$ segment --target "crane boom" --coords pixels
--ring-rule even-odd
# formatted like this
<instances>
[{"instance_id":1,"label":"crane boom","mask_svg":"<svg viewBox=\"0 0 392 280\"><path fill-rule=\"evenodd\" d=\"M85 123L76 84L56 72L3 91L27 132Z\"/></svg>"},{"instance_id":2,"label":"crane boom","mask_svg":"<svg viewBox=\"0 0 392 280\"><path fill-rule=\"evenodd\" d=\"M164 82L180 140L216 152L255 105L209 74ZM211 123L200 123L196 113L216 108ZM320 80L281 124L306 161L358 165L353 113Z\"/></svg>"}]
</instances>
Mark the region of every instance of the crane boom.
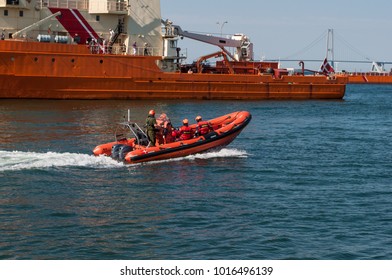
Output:
<instances>
[{"instance_id":1,"label":"crane boom","mask_svg":"<svg viewBox=\"0 0 392 280\"><path fill-rule=\"evenodd\" d=\"M210 35L206 35L184 31L182 30L180 26L176 25L173 25L174 31L176 35L192 39L206 43L214 45L220 47L233 47L237 48L242 46L242 42L241 40L237 40L220 37L218 37Z\"/></svg>"},{"instance_id":2,"label":"crane boom","mask_svg":"<svg viewBox=\"0 0 392 280\"><path fill-rule=\"evenodd\" d=\"M25 33L34 28L37 27L47 21L54 17L61 15L61 12L59 11L41 20L18 31L13 34L12 33L12 38L15 38L21 34Z\"/></svg>"},{"instance_id":3,"label":"crane boom","mask_svg":"<svg viewBox=\"0 0 392 280\"><path fill-rule=\"evenodd\" d=\"M234 56L235 60L240 61L249 61L253 60L253 43L251 43L248 37L243 34L237 34L232 36L232 38L226 38L209 35L207 35L185 31L183 31L181 27L177 25L170 25L170 27L173 31L174 35L188 38L202 42L217 46L223 50L224 50L224 47L229 47L236 48L236 53Z\"/></svg>"}]
</instances>

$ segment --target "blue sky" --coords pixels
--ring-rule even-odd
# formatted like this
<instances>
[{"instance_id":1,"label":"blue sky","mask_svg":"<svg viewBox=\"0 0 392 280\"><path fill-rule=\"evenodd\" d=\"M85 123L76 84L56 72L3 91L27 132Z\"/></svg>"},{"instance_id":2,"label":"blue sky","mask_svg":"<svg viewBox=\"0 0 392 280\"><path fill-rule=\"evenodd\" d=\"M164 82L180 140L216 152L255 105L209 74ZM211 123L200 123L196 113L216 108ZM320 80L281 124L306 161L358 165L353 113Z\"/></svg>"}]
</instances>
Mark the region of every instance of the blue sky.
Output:
<instances>
[{"instance_id":1,"label":"blue sky","mask_svg":"<svg viewBox=\"0 0 392 280\"><path fill-rule=\"evenodd\" d=\"M360 0L344 1L330 0L326 1L294 0L267 1L263 0L236 1L232 0L161 0L161 8L162 18L168 18L185 30L219 35L221 31L221 23L227 21L222 30L224 34L244 33L249 36L254 45L255 59L267 58L296 59L323 59L326 54L326 35L328 29L333 29L335 34L334 41L335 60L363 60L367 59L392 62L392 1L386 0L378 0L368 1ZM187 39L180 42L180 47L188 53L188 63L202 55L217 51L215 47ZM370 64L338 63L338 69L365 71L370 69ZM296 62L282 62L284 67L298 67ZM319 63L310 63L306 63L306 68L314 69L319 67ZM392 63L385 66L388 71L392 68Z\"/></svg>"}]
</instances>

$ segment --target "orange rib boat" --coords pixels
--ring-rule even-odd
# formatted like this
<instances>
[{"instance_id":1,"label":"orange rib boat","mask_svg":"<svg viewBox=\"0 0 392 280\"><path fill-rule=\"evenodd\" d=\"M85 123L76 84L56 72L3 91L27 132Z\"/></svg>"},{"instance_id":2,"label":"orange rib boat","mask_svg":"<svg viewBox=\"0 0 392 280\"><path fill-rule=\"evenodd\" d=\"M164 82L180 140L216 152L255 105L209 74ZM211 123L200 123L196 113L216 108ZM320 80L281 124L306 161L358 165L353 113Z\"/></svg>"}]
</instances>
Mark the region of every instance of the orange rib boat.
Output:
<instances>
[{"instance_id":1,"label":"orange rib boat","mask_svg":"<svg viewBox=\"0 0 392 280\"><path fill-rule=\"evenodd\" d=\"M101 155L110 156L115 159L127 163L139 163L149 161L162 160L186 156L224 147L232 142L248 124L251 120L251 114L246 111L240 111L225 115L208 121L213 130L204 135L198 136L188 140L179 140L161 145L155 146L148 146L147 136L136 123L128 122L121 123L117 129L115 134L116 138L114 142L111 142L97 146L93 151L94 155L99 156ZM194 133L196 129L196 124L189 125Z\"/></svg>"},{"instance_id":2,"label":"orange rib boat","mask_svg":"<svg viewBox=\"0 0 392 280\"><path fill-rule=\"evenodd\" d=\"M8 15L0 18L0 25L3 29L0 42L0 98L85 99L229 99L247 100L264 99L342 99L345 93L347 77L336 77L332 79L321 75L314 76L294 75L290 76L287 71L278 68L278 63L253 61L253 45L247 36L240 34L223 37L217 37L184 31L169 20L160 20L160 0L130 1L104 0L66 0L46 1L32 0L30 1L0 1L0 12ZM220 50L213 54L201 56L195 65L185 65L186 54L178 47L178 40L185 37L214 45ZM219 60L208 63L212 58Z\"/></svg>"}]
</instances>

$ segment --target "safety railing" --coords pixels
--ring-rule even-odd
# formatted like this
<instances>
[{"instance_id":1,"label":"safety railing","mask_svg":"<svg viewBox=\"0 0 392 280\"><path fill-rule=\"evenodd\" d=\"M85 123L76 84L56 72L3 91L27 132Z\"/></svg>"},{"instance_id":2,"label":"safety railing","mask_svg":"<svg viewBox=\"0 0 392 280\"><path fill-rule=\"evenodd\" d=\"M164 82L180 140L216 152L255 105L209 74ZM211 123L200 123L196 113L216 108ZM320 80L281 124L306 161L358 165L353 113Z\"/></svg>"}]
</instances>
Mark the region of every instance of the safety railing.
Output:
<instances>
[{"instance_id":1,"label":"safety railing","mask_svg":"<svg viewBox=\"0 0 392 280\"><path fill-rule=\"evenodd\" d=\"M131 47L129 54L133 55L144 56L158 56L162 55L160 54L161 50L159 48L147 47L135 47L137 48Z\"/></svg>"},{"instance_id":2,"label":"safety railing","mask_svg":"<svg viewBox=\"0 0 392 280\"><path fill-rule=\"evenodd\" d=\"M126 12L128 7L126 2L125 1L111 0L107 0L107 6L108 12Z\"/></svg>"},{"instance_id":3,"label":"safety railing","mask_svg":"<svg viewBox=\"0 0 392 280\"><path fill-rule=\"evenodd\" d=\"M41 0L37 2L38 7L41 8L47 7L54 8L62 8L73 9L84 10L88 10L89 5L89 1L87 0Z\"/></svg>"},{"instance_id":4,"label":"safety railing","mask_svg":"<svg viewBox=\"0 0 392 280\"><path fill-rule=\"evenodd\" d=\"M146 49L144 48L137 48L135 53L133 49L127 51L126 46L124 45L102 46L96 45L98 44L94 44L89 46L91 53L98 54L108 54L125 55L146 56L160 56L160 49L158 48L154 48L150 47Z\"/></svg>"}]
</instances>

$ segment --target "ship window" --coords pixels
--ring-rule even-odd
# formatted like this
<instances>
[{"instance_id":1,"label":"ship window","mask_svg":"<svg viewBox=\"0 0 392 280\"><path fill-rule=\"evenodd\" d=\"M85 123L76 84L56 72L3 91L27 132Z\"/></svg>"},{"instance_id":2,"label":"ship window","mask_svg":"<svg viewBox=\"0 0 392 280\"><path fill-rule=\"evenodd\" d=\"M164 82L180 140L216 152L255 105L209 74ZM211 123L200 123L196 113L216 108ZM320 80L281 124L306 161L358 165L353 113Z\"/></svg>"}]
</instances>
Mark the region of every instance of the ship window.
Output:
<instances>
[{"instance_id":1,"label":"ship window","mask_svg":"<svg viewBox=\"0 0 392 280\"><path fill-rule=\"evenodd\" d=\"M23 11L19 11L19 16L22 17L23 17Z\"/></svg>"},{"instance_id":2,"label":"ship window","mask_svg":"<svg viewBox=\"0 0 392 280\"><path fill-rule=\"evenodd\" d=\"M4 16L8 16L8 10L4 10Z\"/></svg>"},{"instance_id":3,"label":"ship window","mask_svg":"<svg viewBox=\"0 0 392 280\"><path fill-rule=\"evenodd\" d=\"M96 21L100 21L100 16L98 15L96 15Z\"/></svg>"}]
</instances>

